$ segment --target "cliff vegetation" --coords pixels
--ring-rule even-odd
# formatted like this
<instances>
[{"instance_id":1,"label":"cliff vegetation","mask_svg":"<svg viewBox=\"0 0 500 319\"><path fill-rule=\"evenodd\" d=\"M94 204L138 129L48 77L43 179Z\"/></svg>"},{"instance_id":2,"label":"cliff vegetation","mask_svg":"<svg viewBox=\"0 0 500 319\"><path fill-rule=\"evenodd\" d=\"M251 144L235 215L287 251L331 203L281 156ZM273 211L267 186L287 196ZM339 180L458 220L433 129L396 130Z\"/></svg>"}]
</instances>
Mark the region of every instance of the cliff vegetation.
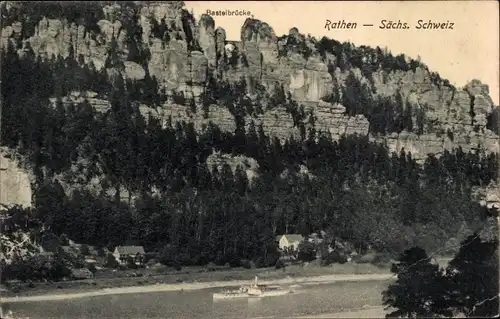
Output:
<instances>
[{"instance_id":1,"label":"cliff vegetation","mask_svg":"<svg viewBox=\"0 0 500 319\"><path fill-rule=\"evenodd\" d=\"M421 62L383 50L303 36L295 29L279 38L268 24L250 19L243 25L241 42L230 44L211 18L203 15L198 22L179 2L160 3L152 2L88 2L80 4L2 3L2 111L1 142L32 175L33 207L23 212L29 220L40 224L40 232L103 248L139 243L173 265L228 264L238 266L249 260L260 266L276 265L279 255L275 241L276 235L286 233L324 233L330 238L350 242L359 254L372 250L395 256L414 244L445 255L458 251L458 243L498 212L480 203L473 190L489 186L498 179L498 109L492 102L486 86L475 80L463 88L455 88ZM16 206L3 212L10 218L24 209Z\"/></svg>"}]
</instances>

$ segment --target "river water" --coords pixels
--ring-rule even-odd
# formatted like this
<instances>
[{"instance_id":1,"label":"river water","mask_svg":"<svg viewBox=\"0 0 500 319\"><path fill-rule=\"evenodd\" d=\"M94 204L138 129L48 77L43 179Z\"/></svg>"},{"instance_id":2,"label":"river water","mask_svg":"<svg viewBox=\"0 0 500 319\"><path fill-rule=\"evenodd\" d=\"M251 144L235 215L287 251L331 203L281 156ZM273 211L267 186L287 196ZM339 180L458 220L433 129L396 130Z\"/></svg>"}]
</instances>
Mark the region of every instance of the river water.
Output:
<instances>
[{"instance_id":1,"label":"river water","mask_svg":"<svg viewBox=\"0 0 500 319\"><path fill-rule=\"evenodd\" d=\"M98 296L67 300L8 303L3 305L4 310L12 310L16 316L27 316L31 319L93 318L112 319L193 318L215 318L219 319L232 318L284 318L332 313L369 306L381 306L381 293L388 285L388 281L365 281L363 282L341 282L330 284L303 284L298 287L295 294L263 298L213 301L211 293L223 291L225 288L218 288L189 291L162 292Z\"/></svg>"}]
</instances>

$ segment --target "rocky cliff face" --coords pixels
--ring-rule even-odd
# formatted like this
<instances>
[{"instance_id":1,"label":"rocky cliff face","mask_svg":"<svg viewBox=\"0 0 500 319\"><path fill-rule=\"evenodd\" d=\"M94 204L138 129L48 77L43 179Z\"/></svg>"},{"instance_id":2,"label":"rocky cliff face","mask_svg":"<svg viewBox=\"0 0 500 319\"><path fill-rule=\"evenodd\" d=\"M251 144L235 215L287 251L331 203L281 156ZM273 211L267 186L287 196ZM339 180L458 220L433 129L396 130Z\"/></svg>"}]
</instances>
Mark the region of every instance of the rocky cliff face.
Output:
<instances>
[{"instance_id":1,"label":"rocky cliff face","mask_svg":"<svg viewBox=\"0 0 500 319\"><path fill-rule=\"evenodd\" d=\"M495 207L500 210L500 186L497 184L492 184L482 188L477 188L474 190L474 194L479 198L481 204L488 207L489 208Z\"/></svg>"},{"instance_id":2,"label":"rocky cliff face","mask_svg":"<svg viewBox=\"0 0 500 319\"><path fill-rule=\"evenodd\" d=\"M141 30L140 46L146 47L151 55L143 65L133 61L125 61L125 67L121 72L124 77L139 79L148 73L156 78L167 95L182 92L189 102L192 98L199 107L209 76L219 80L223 78L233 82L246 79L249 95L255 94L256 84L261 84L271 93L280 86L296 101L314 112L317 129L330 132L335 139L342 134L358 133L387 144L391 151L399 151L403 148L418 158L424 158L429 152L438 154L444 150L460 146L466 150L473 150L482 147L492 152L499 152L498 136L487 128L487 118L494 108L487 86L476 79L462 88L456 89L442 82L433 81L433 74L423 67L407 71L396 70L388 72L379 68L368 80L359 69L341 71L328 69L332 62L342 58L333 54L320 55L312 41L293 28L284 37L277 37L272 27L266 23L255 19L247 19L241 29L241 41L230 43L235 48L229 54L224 29L215 28L215 21L209 16L203 14L197 23L188 16L181 1L165 2L148 1L140 4L135 13L131 13L119 5L105 6L95 29L64 19L42 18L37 24L33 35L26 39L24 47L43 57L60 54L65 58L73 48L76 56L82 56L86 62L92 61L97 69L104 67L110 42L116 41L121 59L126 60L129 55L130 25L138 24ZM372 83L374 96L393 96L398 92L402 96L405 108L424 111L427 120L421 135L405 131L384 136L369 134L369 121L363 115L347 116L343 105L322 101L326 96L344 86L348 71L355 73L362 83ZM141 111L166 119L191 121L199 131L211 121L225 130L234 130L235 125L231 114L220 106L212 105L204 115L200 111L192 113L170 100L160 109L152 109L142 105ZM265 131L282 139L300 134L289 113L284 108L272 107L253 117L247 116L246 120L262 125ZM24 21L16 21L2 27L2 45L20 38ZM91 103L102 110L106 109L108 102L94 98Z\"/></svg>"},{"instance_id":3,"label":"rocky cliff face","mask_svg":"<svg viewBox=\"0 0 500 319\"><path fill-rule=\"evenodd\" d=\"M389 136L385 138L391 150L399 151L403 147L416 155L425 156L429 153L439 154L445 149L449 150L459 146L466 150L473 151L481 147L492 152L499 153L498 135L487 128L487 118L493 111L494 106L489 93L488 86L477 80L473 80L464 87L457 89L442 85L440 86L432 83L430 73L422 68L417 68L415 72L411 71L405 72L393 72L386 76L380 72L374 73L374 85L378 94L389 96L395 94L395 89L402 94L405 108L410 107L414 110L422 109L427 119L424 129L424 134L419 136L405 132Z\"/></svg>"},{"instance_id":4,"label":"rocky cliff face","mask_svg":"<svg viewBox=\"0 0 500 319\"><path fill-rule=\"evenodd\" d=\"M28 172L20 168L18 161L13 158L13 154L4 149L0 149L0 207L9 207L14 205L18 205L26 207L31 207L32 201L31 181L32 177Z\"/></svg>"},{"instance_id":5,"label":"rocky cliff face","mask_svg":"<svg viewBox=\"0 0 500 319\"><path fill-rule=\"evenodd\" d=\"M32 239L33 235L29 232L16 231L12 233L6 234L1 234L0 237L2 244L0 251L0 260L4 260L7 264L11 264L15 257L19 257L23 259L34 255L35 254L40 252L40 246L35 243Z\"/></svg>"},{"instance_id":6,"label":"rocky cliff face","mask_svg":"<svg viewBox=\"0 0 500 319\"><path fill-rule=\"evenodd\" d=\"M280 54L280 45L279 40L271 26L258 20L252 19L247 19L241 29L241 50L248 63L249 74L266 86L272 89L277 82L284 87L286 91L290 92L294 100L305 102L318 102L332 91L332 76L329 74L327 65L321 59L318 55L314 55L307 58L293 50L292 44L285 54ZM299 37L298 30L294 28L289 33L288 38L296 39L293 43L297 43L304 40Z\"/></svg>"},{"instance_id":7,"label":"rocky cliff face","mask_svg":"<svg viewBox=\"0 0 500 319\"><path fill-rule=\"evenodd\" d=\"M235 172L238 166L245 172L249 181L252 182L254 178L259 177L259 166L258 162L254 159L249 157L243 156L233 156L226 154L222 154L219 152L215 152L208 157L206 162L208 166L208 168L212 171L215 166L219 172L222 170L224 164L228 164L233 172Z\"/></svg>"}]
</instances>

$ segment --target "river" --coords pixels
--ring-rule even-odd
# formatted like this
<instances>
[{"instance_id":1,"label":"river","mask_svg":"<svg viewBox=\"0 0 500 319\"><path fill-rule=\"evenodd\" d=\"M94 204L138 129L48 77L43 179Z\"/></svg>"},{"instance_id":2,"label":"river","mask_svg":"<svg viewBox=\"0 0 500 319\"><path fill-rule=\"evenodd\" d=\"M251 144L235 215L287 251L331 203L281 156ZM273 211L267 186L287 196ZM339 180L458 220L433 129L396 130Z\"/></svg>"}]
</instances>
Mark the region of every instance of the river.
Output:
<instances>
[{"instance_id":1,"label":"river","mask_svg":"<svg viewBox=\"0 0 500 319\"><path fill-rule=\"evenodd\" d=\"M303 284L296 288L297 293L288 295L256 299L248 299L213 301L212 293L224 290L224 288L215 288L196 290L96 296L66 300L6 303L3 305L4 311L12 310L16 316L26 316L32 319L93 318L114 319L187 318L191 319L204 318L288 318L296 316L306 316L333 313L370 306L381 306L381 293L388 285L388 281L364 281L362 282L341 282L325 284Z\"/></svg>"}]
</instances>

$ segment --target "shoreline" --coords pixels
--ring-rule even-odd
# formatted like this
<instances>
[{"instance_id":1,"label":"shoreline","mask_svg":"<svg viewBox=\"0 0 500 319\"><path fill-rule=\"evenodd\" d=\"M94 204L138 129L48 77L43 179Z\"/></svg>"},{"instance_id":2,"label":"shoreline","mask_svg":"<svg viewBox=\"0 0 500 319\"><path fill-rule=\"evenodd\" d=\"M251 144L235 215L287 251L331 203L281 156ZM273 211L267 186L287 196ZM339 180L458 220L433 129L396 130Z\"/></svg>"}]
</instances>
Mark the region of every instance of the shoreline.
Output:
<instances>
[{"instance_id":1,"label":"shoreline","mask_svg":"<svg viewBox=\"0 0 500 319\"><path fill-rule=\"evenodd\" d=\"M77 293L56 294L52 293L42 295L7 297L0 297L0 303L6 303L45 301L54 301L99 296L138 293L166 292L181 291L189 291L213 288L230 287L239 286L248 284L250 280L238 280L224 281L220 281L185 283L159 284L146 285L97 289L92 291ZM381 281L388 280L393 276L390 274L358 274L348 275L344 274L338 275L333 274L331 275L307 276L291 278L260 280L264 284L285 284L308 283L325 284L329 283L353 281Z\"/></svg>"},{"instance_id":2,"label":"shoreline","mask_svg":"<svg viewBox=\"0 0 500 319\"><path fill-rule=\"evenodd\" d=\"M330 313L325 313L316 315L300 316L296 316L292 319L311 319L330 318L328 319L335 318L385 318L386 312L384 306L365 306L367 307L356 308Z\"/></svg>"}]
</instances>

